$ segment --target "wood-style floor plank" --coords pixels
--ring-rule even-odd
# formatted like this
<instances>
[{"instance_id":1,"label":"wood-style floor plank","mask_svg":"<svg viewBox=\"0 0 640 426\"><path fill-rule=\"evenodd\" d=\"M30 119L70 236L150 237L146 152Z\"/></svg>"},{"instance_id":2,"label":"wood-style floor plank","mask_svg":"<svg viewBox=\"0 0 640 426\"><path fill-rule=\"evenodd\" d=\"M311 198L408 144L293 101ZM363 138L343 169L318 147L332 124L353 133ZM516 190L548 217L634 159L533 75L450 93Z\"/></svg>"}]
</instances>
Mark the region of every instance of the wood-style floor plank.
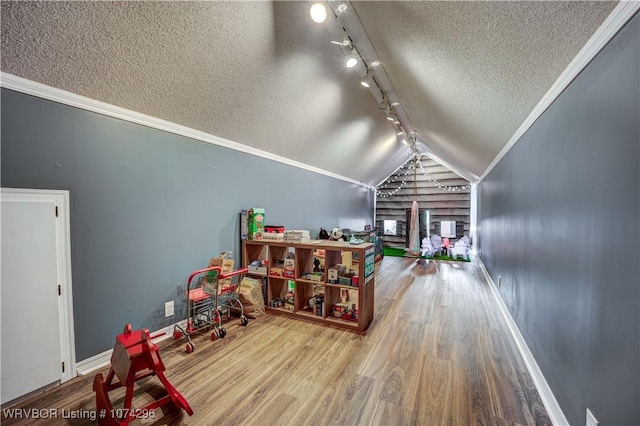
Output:
<instances>
[{"instance_id":1,"label":"wood-style floor plank","mask_svg":"<svg viewBox=\"0 0 640 426\"><path fill-rule=\"evenodd\" d=\"M156 410L156 419L136 420L133 425L188 424L193 425L531 425L551 425L542 403L478 265L473 263L426 261L387 257L376 266L375 318L364 336L314 323L267 315L242 328L234 318L226 326L228 333L226 338L211 342L206 334L195 337L196 351L190 355L184 352L185 341L163 341L160 346L167 377L186 398L195 412L192 418L171 406ZM91 377L78 378L14 407L59 410L96 410ZM146 405L164 393L159 381L153 377L138 382L133 407ZM2 425L69 424L69 419L10 419L2 416ZM121 389L109 393L115 406L122 406L125 392ZM88 418L71 422L78 425L93 424Z\"/></svg>"}]
</instances>

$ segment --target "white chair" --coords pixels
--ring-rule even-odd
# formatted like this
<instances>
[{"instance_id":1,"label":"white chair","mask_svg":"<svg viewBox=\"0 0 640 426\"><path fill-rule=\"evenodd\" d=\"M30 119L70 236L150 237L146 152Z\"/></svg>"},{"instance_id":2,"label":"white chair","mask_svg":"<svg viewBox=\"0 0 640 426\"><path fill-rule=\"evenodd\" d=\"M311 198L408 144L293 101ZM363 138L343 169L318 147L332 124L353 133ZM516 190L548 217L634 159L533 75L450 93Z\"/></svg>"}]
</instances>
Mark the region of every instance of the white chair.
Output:
<instances>
[{"instance_id":1,"label":"white chair","mask_svg":"<svg viewBox=\"0 0 640 426\"><path fill-rule=\"evenodd\" d=\"M469 247L466 242L462 239L458 240L450 250L452 258L457 261L457 257L460 256L464 259L467 260L469 255L468 250L469 252Z\"/></svg>"},{"instance_id":2,"label":"white chair","mask_svg":"<svg viewBox=\"0 0 640 426\"><path fill-rule=\"evenodd\" d=\"M432 235L430 240L431 244L433 247L433 254L439 253L438 254L442 255L442 240L440 236L436 234L435 234L433 235Z\"/></svg>"},{"instance_id":3,"label":"white chair","mask_svg":"<svg viewBox=\"0 0 640 426\"><path fill-rule=\"evenodd\" d=\"M425 237L425 238L422 239L421 252L421 256L426 256L430 258L433 257L433 252L434 250L432 245L429 239Z\"/></svg>"}]
</instances>

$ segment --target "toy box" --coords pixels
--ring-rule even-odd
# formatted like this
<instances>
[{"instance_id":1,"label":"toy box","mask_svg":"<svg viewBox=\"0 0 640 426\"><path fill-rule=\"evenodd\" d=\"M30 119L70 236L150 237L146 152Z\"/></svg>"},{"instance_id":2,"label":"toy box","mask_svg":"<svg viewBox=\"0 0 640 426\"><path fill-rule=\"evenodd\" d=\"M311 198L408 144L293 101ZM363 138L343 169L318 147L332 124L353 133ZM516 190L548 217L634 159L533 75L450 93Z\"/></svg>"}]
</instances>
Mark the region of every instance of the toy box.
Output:
<instances>
[{"instance_id":1,"label":"toy box","mask_svg":"<svg viewBox=\"0 0 640 426\"><path fill-rule=\"evenodd\" d=\"M265 221L265 208L250 208L247 212L247 239L251 240L255 240L262 239L263 234L265 231L264 227Z\"/></svg>"},{"instance_id":2,"label":"toy box","mask_svg":"<svg viewBox=\"0 0 640 426\"><path fill-rule=\"evenodd\" d=\"M288 253L286 258L284 259L283 268L283 276L289 278L295 278L295 261L293 253Z\"/></svg>"},{"instance_id":3,"label":"toy box","mask_svg":"<svg viewBox=\"0 0 640 426\"><path fill-rule=\"evenodd\" d=\"M342 265L340 263L329 268L327 272L327 279L329 283L334 284L338 284L339 282L339 276L345 273L346 268Z\"/></svg>"},{"instance_id":4,"label":"toy box","mask_svg":"<svg viewBox=\"0 0 640 426\"><path fill-rule=\"evenodd\" d=\"M324 274L322 273L317 272L313 272L313 273L308 274L308 279L310 279L312 281L320 282L323 280Z\"/></svg>"},{"instance_id":5,"label":"toy box","mask_svg":"<svg viewBox=\"0 0 640 426\"><path fill-rule=\"evenodd\" d=\"M249 273L260 274L267 274L267 267L265 266L256 266L248 265L247 268Z\"/></svg>"},{"instance_id":6,"label":"toy box","mask_svg":"<svg viewBox=\"0 0 640 426\"><path fill-rule=\"evenodd\" d=\"M264 232L262 235L262 239L265 240L279 241L283 241L284 239L284 234L282 233Z\"/></svg>"},{"instance_id":7,"label":"toy box","mask_svg":"<svg viewBox=\"0 0 640 426\"><path fill-rule=\"evenodd\" d=\"M265 225L264 229L266 233L279 233L281 234L285 232L285 228L284 226L266 225Z\"/></svg>"},{"instance_id":8,"label":"toy box","mask_svg":"<svg viewBox=\"0 0 640 426\"><path fill-rule=\"evenodd\" d=\"M347 275L340 275L339 278L339 284L344 285L351 286L352 284L352 279L354 275L350 274L345 274Z\"/></svg>"},{"instance_id":9,"label":"toy box","mask_svg":"<svg viewBox=\"0 0 640 426\"><path fill-rule=\"evenodd\" d=\"M265 265L265 261L263 260L258 259L251 262L251 263L247 265L247 269L249 273L262 274L267 274L267 268Z\"/></svg>"},{"instance_id":10,"label":"toy box","mask_svg":"<svg viewBox=\"0 0 640 426\"><path fill-rule=\"evenodd\" d=\"M284 242L299 243L310 242L310 234L308 230L289 230L284 232Z\"/></svg>"}]
</instances>

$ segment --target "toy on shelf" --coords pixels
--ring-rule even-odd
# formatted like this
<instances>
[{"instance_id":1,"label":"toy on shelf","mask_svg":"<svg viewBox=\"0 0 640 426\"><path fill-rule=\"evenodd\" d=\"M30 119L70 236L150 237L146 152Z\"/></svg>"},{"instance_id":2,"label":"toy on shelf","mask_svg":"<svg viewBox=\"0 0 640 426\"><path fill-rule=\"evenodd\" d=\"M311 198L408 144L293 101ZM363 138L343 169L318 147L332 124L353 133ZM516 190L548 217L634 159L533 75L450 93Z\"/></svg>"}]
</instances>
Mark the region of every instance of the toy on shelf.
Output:
<instances>
[{"instance_id":1,"label":"toy on shelf","mask_svg":"<svg viewBox=\"0 0 640 426\"><path fill-rule=\"evenodd\" d=\"M126 324L122 334L117 336L111 359L111 367L105 381L101 372L94 377L93 388L96 394L96 406L101 415L97 422L101 425L127 425L132 421L138 418L151 418L150 413L155 409L171 402L177 407L183 409L191 416L193 412L187 401L164 376L165 367L161 360L158 346L150 340L161 335L150 336L148 329L144 329L132 331L131 324ZM167 391L167 395L141 408L132 409L133 394L135 382L153 375L157 376ZM123 409L114 409L108 395L108 392L121 387L126 387ZM115 378L119 379L116 383L112 383Z\"/></svg>"}]
</instances>

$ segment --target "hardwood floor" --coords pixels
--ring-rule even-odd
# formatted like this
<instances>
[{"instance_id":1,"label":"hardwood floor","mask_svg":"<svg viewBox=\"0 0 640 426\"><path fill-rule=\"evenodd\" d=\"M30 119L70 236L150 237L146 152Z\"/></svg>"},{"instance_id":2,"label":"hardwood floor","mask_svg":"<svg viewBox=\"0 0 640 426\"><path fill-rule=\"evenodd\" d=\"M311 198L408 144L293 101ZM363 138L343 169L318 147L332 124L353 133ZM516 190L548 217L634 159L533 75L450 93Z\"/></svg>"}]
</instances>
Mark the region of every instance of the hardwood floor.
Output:
<instances>
[{"instance_id":1,"label":"hardwood floor","mask_svg":"<svg viewBox=\"0 0 640 426\"><path fill-rule=\"evenodd\" d=\"M375 318L364 336L311 323L267 315L242 328L234 318L227 326L227 338L210 342L206 334L195 338L196 352L185 354L184 339L177 342L170 340L161 343L161 356L167 368L166 375L189 402L194 411L193 417L170 406L156 412L155 419L138 420L132 424L243 425L527 425L546 425L551 423L481 271L475 263L434 261L419 265L415 259L386 257L376 268ZM78 378L19 405L18 408L56 409L60 418L64 411L96 410L91 376ZM134 407L144 406L163 391L156 377L140 380L134 398ZM2 417L2 425L33 424L93 424L90 420L47 419L14 420ZM109 394L115 406L120 407L125 393L113 391Z\"/></svg>"}]
</instances>

